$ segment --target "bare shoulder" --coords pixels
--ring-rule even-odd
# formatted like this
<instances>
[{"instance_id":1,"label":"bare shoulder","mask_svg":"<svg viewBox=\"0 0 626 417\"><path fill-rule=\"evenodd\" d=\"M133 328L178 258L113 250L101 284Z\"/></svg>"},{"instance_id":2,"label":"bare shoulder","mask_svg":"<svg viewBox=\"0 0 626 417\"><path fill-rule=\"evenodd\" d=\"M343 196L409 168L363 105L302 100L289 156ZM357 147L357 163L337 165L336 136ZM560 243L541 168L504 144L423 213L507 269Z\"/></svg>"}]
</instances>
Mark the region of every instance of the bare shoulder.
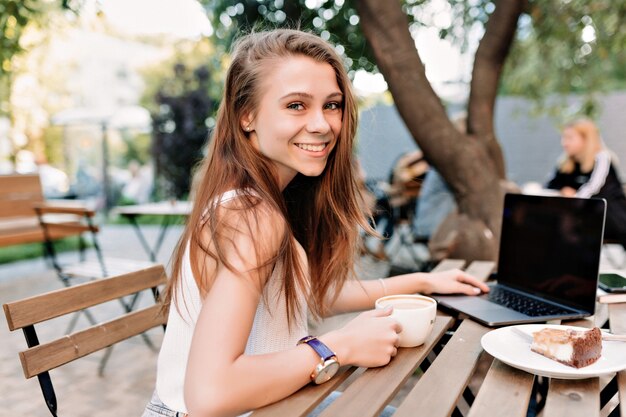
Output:
<instances>
[{"instance_id":1,"label":"bare shoulder","mask_svg":"<svg viewBox=\"0 0 626 417\"><path fill-rule=\"evenodd\" d=\"M203 224L198 231L201 245L219 257L218 263L213 265L213 268L225 267L241 275L251 275L262 287L271 272L273 263L280 252L287 228L285 219L281 212L270 204L254 196L245 195L231 198L214 206L210 214L211 220Z\"/></svg>"},{"instance_id":2,"label":"bare shoulder","mask_svg":"<svg viewBox=\"0 0 626 417\"><path fill-rule=\"evenodd\" d=\"M224 225L226 230L232 230L234 233L246 235L253 239L261 239L265 241L277 239L277 243L282 240L286 227L286 222L284 217L280 211L268 202L252 195L242 195L230 199L220 204L216 209L215 213L218 223L216 224Z\"/></svg>"}]
</instances>

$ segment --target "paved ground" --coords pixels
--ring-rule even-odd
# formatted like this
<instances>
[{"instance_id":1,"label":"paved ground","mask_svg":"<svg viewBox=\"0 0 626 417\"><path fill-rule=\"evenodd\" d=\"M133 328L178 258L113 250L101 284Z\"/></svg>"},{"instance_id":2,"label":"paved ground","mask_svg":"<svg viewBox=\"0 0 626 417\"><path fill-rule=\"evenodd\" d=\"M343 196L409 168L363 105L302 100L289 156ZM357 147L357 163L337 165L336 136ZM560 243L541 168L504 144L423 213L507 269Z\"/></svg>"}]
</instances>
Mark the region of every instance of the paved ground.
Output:
<instances>
[{"instance_id":1,"label":"paved ground","mask_svg":"<svg viewBox=\"0 0 626 417\"><path fill-rule=\"evenodd\" d=\"M102 377L98 376L97 370L102 353L96 353L52 371L51 376L56 389L60 415L66 417L139 416L153 389L157 353L148 349L141 338L135 337L116 346ZM36 378L26 380L23 376L17 352L25 348L25 342L21 332L9 332L4 319L0 319L0 398L2 402L0 417L46 417L50 415L45 406ZM55 274L40 259L0 266L0 304L62 287ZM145 260L146 256L131 228L124 226L106 226L102 232L101 242L105 255ZM63 335L67 324L67 320L59 319L38 330L41 342L48 341ZM171 228L159 256L159 261L166 264L180 234L181 228ZM383 264L364 260L361 267L366 276L376 277L384 276L386 270ZM93 311L98 319L104 320L113 314L119 314L121 307L117 302L108 303ZM351 316L345 315L321 324L319 332L339 325ZM162 337L162 332L156 328L149 335L158 347ZM157 231L156 227L144 226L148 239L154 241ZM619 260L622 256L621 248L611 248ZM144 295L143 301L149 304L149 295ZM603 257L603 267L607 267L606 257ZM86 326L87 322L82 318L80 324Z\"/></svg>"},{"instance_id":2,"label":"paved ground","mask_svg":"<svg viewBox=\"0 0 626 417\"><path fill-rule=\"evenodd\" d=\"M153 389L157 354L149 349L140 338L136 337L120 343L115 347L103 376L99 378L97 370L102 353L95 353L51 372L58 400L59 416L139 416ZM38 417L51 416L44 403L36 378L25 380L17 352L26 348L25 341L21 332L9 332L3 317L0 324L0 397L3 401L0 410L0 417L19 416ZM40 259L0 266L0 304L62 287L55 274ZM105 226L102 232L101 242L105 255L145 260L147 258L131 228L124 226ZM38 330L41 341L48 341L63 335L68 320L59 319ZM166 263L180 233L180 228L171 228L159 256L159 261ZM97 319L103 320L122 311L118 302L104 304L93 312ZM150 241L155 240L157 231L155 227L148 226L144 228ZM152 339L158 347L163 333L156 329L151 332ZM82 317L78 325L87 326L88 322ZM142 296L144 303L149 303L149 294ZM64 258L74 257L68 253Z\"/></svg>"},{"instance_id":3,"label":"paved ground","mask_svg":"<svg viewBox=\"0 0 626 417\"><path fill-rule=\"evenodd\" d=\"M97 372L102 353L98 352L52 371L51 375L57 395L59 416L70 417L139 416L149 398L154 386L155 368L157 353L150 350L138 336L116 345L102 377ZM0 324L0 398L2 402L0 417L46 417L50 415L46 407L36 378L25 380L17 353L26 347L22 332L9 332L3 315ZM0 266L0 304L63 287L55 274L42 259L25 261ZM100 243L106 256L146 260L146 255L132 229L125 226L106 226L101 233ZM42 343L63 336L69 319L60 318L46 325L36 327ZM159 255L159 261L166 265L182 229L178 227L171 227ZM121 306L114 301L92 310L97 319L104 320L121 312ZM157 227L141 226L150 242L156 239ZM385 275L384 265L371 263L366 269L372 273ZM150 332L151 339L159 346L163 334L159 328ZM324 323L325 328L342 323L349 315ZM79 326L89 326L83 316L79 321ZM76 258L75 254L65 254L64 259L71 260ZM141 298L147 305L150 301L149 293Z\"/></svg>"}]
</instances>

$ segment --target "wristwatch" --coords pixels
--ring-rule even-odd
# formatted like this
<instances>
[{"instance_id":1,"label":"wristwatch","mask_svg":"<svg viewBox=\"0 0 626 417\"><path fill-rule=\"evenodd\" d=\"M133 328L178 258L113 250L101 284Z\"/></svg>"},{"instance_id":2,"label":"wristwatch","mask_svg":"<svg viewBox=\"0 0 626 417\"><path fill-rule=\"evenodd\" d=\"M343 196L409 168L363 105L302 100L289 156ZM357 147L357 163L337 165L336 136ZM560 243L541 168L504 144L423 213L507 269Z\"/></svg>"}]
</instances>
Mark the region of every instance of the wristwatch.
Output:
<instances>
[{"instance_id":1,"label":"wristwatch","mask_svg":"<svg viewBox=\"0 0 626 417\"><path fill-rule=\"evenodd\" d=\"M321 384L331 379L337 372L340 366L336 355L330 348L313 336L306 336L298 341L298 345L305 343L309 345L320 357L320 363L317 364L310 377L315 384Z\"/></svg>"}]
</instances>

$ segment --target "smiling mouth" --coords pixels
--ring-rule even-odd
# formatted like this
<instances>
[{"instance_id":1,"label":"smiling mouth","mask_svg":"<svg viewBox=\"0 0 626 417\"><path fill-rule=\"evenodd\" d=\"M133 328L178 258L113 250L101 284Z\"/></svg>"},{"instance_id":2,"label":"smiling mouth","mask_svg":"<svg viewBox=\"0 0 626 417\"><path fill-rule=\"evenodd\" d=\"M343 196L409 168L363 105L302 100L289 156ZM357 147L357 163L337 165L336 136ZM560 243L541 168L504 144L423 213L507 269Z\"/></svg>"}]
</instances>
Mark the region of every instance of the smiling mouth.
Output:
<instances>
[{"instance_id":1,"label":"smiling mouth","mask_svg":"<svg viewBox=\"0 0 626 417\"><path fill-rule=\"evenodd\" d=\"M301 149L308 151L316 152L320 152L324 150L328 145L328 143L316 144L300 144L296 143L295 145Z\"/></svg>"}]
</instances>

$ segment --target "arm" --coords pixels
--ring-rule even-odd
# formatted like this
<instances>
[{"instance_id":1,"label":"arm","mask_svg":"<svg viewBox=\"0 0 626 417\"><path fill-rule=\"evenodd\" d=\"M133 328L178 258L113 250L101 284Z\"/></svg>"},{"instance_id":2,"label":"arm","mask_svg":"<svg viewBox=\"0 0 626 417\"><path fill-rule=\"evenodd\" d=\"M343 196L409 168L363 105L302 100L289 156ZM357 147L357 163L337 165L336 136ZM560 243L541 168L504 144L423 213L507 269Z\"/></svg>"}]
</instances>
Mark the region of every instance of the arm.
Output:
<instances>
[{"instance_id":1,"label":"arm","mask_svg":"<svg viewBox=\"0 0 626 417\"><path fill-rule=\"evenodd\" d=\"M609 152L605 151L601 151L596 155L595 164L589 181L581 186L576 193L576 197L589 198L594 195L598 194L605 183L610 170L611 160Z\"/></svg>"},{"instance_id":2,"label":"arm","mask_svg":"<svg viewBox=\"0 0 626 417\"><path fill-rule=\"evenodd\" d=\"M559 190L565 186L564 182L563 181L563 174L557 169L553 176L549 181L546 186L547 189L550 189Z\"/></svg>"},{"instance_id":3,"label":"arm","mask_svg":"<svg viewBox=\"0 0 626 417\"><path fill-rule=\"evenodd\" d=\"M190 416L196 417L211 416L232 416L266 405L284 398L310 382L310 374L320 359L308 345L294 346L283 351L258 355L245 355L245 349L261 294L269 273L263 274L253 274L259 258L254 248L256 241L266 239L268 249L278 251L280 231L277 225L283 224L281 219L270 216L260 221L259 227L247 232L245 227L227 240L227 260L235 268L234 272L222 265L217 265L217 274L204 300L194 331L187 367L185 383L185 400ZM386 364L395 352L394 345L398 339L399 325L389 317L390 311L365 312L342 329L318 337L337 354L341 365L378 366ZM203 243L209 243L203 235Z\"/></svg>"},{"instance_id":4,"label":"arm","mask_svg":"<svg viewBox=\"0 0 626 417\"><path fill-rule=\"evenodd\" d=\"M385 295L423 293L421 294L442 293L461 293L469 295L475 295L481 292L488 292L490 288L470 275L458 270L452 270L438 273L412 273L384 279L363 281L359 280L352 280L347 282L342 289L337 299L331 307L331 311L336 314L346 312L364 310L374 308L374 304L377 299Z\"/></svg>"}]
</instances>

